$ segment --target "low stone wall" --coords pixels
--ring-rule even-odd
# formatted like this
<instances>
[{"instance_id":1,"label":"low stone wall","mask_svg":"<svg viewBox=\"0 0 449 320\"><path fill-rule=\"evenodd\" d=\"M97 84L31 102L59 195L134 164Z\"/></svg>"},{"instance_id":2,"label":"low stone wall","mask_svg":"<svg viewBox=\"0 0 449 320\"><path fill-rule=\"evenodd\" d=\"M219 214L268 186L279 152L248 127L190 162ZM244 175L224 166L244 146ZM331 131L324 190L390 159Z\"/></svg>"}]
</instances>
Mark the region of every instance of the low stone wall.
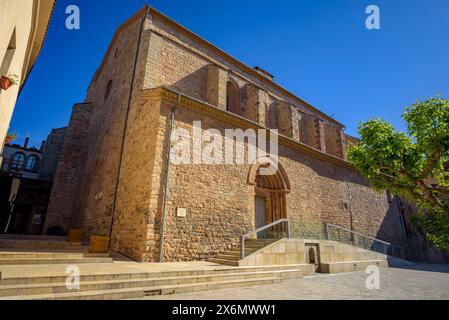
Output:
<instances>
[{"instance_id":1,"label":"low stone wall","mask_svg":"<svg viewBox=\"0 0 449 320\"><path fill-rule=\"evenodd\" d=\"M283 239L240 261L239 266L246 266L279 265L302 264L310 267L304 270L314 270L315 266L319 266L320 272L329 273L360 271L370 265L378 265L381 267L388 267L387 256L352 246L332 241L322 240ZM311 257L309 251L311 248L315 253L314 263L310 261Z\"/></svg>"},{"instance_id":2,"label":"low stone wall","mask_svg":"<svg viewBox=\"0 0 449 320\"><path fill-rule=\"evenodd\" d=\"M371 266L376 266L380 268L388 268L388 262L385 260L375 260L371 261L361 261L347 262L325 263L320 264L320 272L323 273L333 274L338 273L362 272Z\"/></svg>"}]
</instances>

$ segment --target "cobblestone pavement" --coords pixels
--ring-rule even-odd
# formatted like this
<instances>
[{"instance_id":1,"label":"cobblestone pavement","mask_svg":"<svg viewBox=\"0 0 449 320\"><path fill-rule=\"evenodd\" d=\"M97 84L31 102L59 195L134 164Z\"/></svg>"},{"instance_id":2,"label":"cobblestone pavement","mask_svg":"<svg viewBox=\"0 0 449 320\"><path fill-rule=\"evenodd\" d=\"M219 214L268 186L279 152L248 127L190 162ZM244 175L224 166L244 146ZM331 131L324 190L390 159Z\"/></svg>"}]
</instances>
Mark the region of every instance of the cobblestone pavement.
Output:
<instances>
[{"instance_id":1,"label":"cobblestone pavement","mask_svg":"<svg viewBox=\"0 0 449 320\"><path fill-rule=\"evenodd\" d=\"M146 297L145 300L318 300L322 299L331 300L352 300L356 299L383 300L396 299L400 300L413 299L430 299L445 300L449 299L449 265L414 265L403 269L393 268L381 271L381 290L368 290L365 283L368 275L364 273L339 274L335 275L322 275L287 281L277 284L246 288L238 288L218 290L214 291L179 294L168 296Z\"/></svg>"}]
</instances>

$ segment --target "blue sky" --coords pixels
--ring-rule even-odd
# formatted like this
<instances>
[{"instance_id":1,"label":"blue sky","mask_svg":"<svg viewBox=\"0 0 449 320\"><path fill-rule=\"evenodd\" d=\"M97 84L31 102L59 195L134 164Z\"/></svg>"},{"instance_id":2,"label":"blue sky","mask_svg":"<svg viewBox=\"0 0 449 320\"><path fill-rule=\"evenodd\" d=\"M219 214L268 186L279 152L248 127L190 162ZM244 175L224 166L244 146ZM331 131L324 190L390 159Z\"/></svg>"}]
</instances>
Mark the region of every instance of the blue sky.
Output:
<instances>
[{"instance_id":1,"label":"blue sky","mask_svg":"<svg viewBox=\"0 0 449 320\"><path fill-rule=\"evenodd\" d=\"M405 125L400 117L404 108L417 100L439 93L444 97L449 97L449 0L285 0L281 1L267 0L154 0L58 0L45 45L30 77L19 99L11 124L11 131L19 133L19 143L28 132L34 145L38 146L51 129L66 126L74 103L83 101L90 81L101 61L116 28L147 2L154 7L250 66L260 66L275 75L275 81L347 126L347 134L356 135L359 122L375 117L382 117L393 123L400 130L405 130ZM81 12L81 29L69 31L65 27L65 8L72 3L78 5ZM381 30L366 30L365 25L365 8L372 3L381 9Z\"/></svg>"}]
</instances>

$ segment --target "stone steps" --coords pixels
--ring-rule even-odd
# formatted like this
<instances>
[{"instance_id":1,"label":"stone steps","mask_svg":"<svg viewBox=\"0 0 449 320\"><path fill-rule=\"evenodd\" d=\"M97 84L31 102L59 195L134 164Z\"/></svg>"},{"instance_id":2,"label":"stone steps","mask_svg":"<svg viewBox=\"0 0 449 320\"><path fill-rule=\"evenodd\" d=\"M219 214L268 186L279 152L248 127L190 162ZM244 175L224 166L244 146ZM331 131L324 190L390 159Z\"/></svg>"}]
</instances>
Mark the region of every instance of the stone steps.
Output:
<instances>
[{"instance_id":1,"label":"stone steps","mask_svg":"<svg viewBox=\"0 0 449 320\"><path fill-rule=\"evenodd\" d=\"M63 259L61 258L69 259L82 258L87 257L90 255L86 253L43 253L21 252L2 252L4 251L0 252L0 259L19 259L23 258L30 259L56 258ZM97 255L94 257L98 257ZM101 256L104 257L106 256Z\"/></svg>"},{"instance_id":2,"label":"stone steps","mask_svg":"<svg viewBox=\"0 0 449 320\"><path fill-rule=\"evenodd\" d=\"M240 259L240 255L236 255L228 254L228 252L225 252L227 253L217 255L215 258L216 259L226 260L235 261L239 261Z\"/></svg>"},{"instance_id":3,"label":"stone steps","mask_svg":"<svg viewBox=\"0 0 449 320\"><path fill-rule=\"evenodd\" d=\"M212 258L208 259L209 262L232 266L238 266L241 259L241 254L240 249L241 248L237 247L221 253ZM266 240L253 239L245 241L245 255L248 256L257 252L267 246L274 243L279 240L270 239Z\"/></svg>"},{"instance_id":4,"label":"stone steps","mask_svg":"<svg viewBox=\"0 0 449 320\"><path fill-rule=\"evenodd\" d=\"M72 293L67 289L64 276L0 279L0 300L87 300L92 299L101 300L138 298L147 295L162 295L178 293L221 289L226 288L250 286L278 283L284 279L302 278L303 274L302 267L296 265L280 266L256 267L208 269L145 273L85 275L80 277L80 290Z\"/></svg>"},{"instance_id":5,"label":"stone steps","mask_svg":"<svg viewBox=\"0 0 449 320\"><path fill-rule=\"evenodd\" d=\"M72 293L32 295L23 297L13 296L0 298L0 300L113 300L138 298L146 296L159 295L170 295L178 293L215 290L228 288L264 285L275 283L278 283L282 280L279 278L268 278L264 279L237 280L207 283L201 283L182 285L174 285L150 287L138 288L131 288L111 290L91 291Z\"/></svg>"},{"instance_id":6,"label":"stone steps","mask_svg":"<svg viewBox=\"0 0 449 320\"><path fill-rule=\"evenodd\" d=\"M204 283L229 281L238 280L260 279L280 277L282 279L289 279L302 277L302 270L281 270L279 271L265 271L250 273L242 272L223 274L214 274L204 275L151 278L122 280L100 281L83 282L81 283L79 292L107 290L113 290L133 288L143 288L187 284ZM24 285L0 286L0 297L11 296L17 296L45 294L72 293L67 289L65 281L64 283Z\"/></svg>"},{"instance_id":7,"label":"stone steps","mask_svg":"<svg viewBox=\"0 0 449 320\"><path fill-rule=\"evenodd\" d=\"M65 236L59 236L39 235L18 235L0 234L0 240L7 240L24 241L28 240L28 241L32 240L33 241L67 241L67 237Z\"/></svg>"},{"instance_id":8,"label":"stone steps","mask_svg":"<svg viewBox=\"0 0 449 320\"><path fill-rule=\"evenodd\" d=\"M210 262L224 265L233 266L239 266L239 262L237 261L230 260L226 259L210 258L206 261Z\"/></svg>"},{"instance_id":9,"label":"stone steps","mask_svg":"<svg viewBox=\"0 0 449 320\"><path fill-rule=\"evenodd\" d=\"M69 258L65 257L59 258L51 258L45 257L47 258L0 258L0 265L40 265L63 264L77 264L100 263L109 263L113 262L113 259L108 257L89 257Z\"/></svg>"},{"instance_id":10,"label":"stone steps","mask_svg":"<svg viewBox=\"0 0 449 320\"><path fill-rule=\"evenodd\" d=\"M269 266L247 267L240 267L236 268L232 267L222 267L215 269L178 270L174 271L139 272L94 274L80 275L80 281L82 282L122 280L126 280L150 278L167 277L202 275L219 274L225 274L239 272L245 272L249 273L254 272L288 270L302 270L303 265L285 265L283 266ZM7 285L41 284L58 283L66 282L67 275L54 275L52 276L34 276L26 277L4 278L0 279L0 286Z\"/></svg>"},{"instance_id":11,"label":"stone steps","mask_svg":"<svg viewBox=\"0 0 449 320\"><path fill-rule=\"evenodd\" d=\"M41 250L30 250L8 249L0 249L0 259L24 258L28 259L35 258L69 258L100 257L109 257L109 253L102 254L94 253L88 253L87 249L71 250L49 250L45 251Z\"/></svg>"},{"instance_id":12,"label":"stone steps","mask_svg":"<svg viewBox=\"0 0 449 320\"><path fill-rule=\"evenodd\" d=\"M64 241L40 240L24 240L4 239L0 239L0 248L21 249L31 249L35 250L42 249L80 249L83 245L80 243L75 243Z\"/></svg>"}]
</instances>

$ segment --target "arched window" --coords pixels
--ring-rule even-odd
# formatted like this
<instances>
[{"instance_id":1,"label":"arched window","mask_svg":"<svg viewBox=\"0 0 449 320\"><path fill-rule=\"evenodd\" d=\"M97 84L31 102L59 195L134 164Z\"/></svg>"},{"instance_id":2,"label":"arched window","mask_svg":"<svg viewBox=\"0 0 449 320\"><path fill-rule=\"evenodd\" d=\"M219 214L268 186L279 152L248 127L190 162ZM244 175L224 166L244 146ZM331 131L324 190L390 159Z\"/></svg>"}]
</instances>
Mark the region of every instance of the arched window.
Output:
<instances>
[{"instance_id":1,"label":"arched window","mask_svg":"<svg viewBox=\"0 0 449 320\"><path fill-rule=\"evenodd\" d=\"M227 85L226 108L227 111L237 114L239 114L239 90L237 85L233 82L228 80Z\"/></svg>"},{"instance_id":2,"label":"arched window","mask_svg":"<svg viewBox=\"0 0 449 320\"><path fill-rule=\"evenodd\" d=\"M28 157L28 159L26 163L25 170L36 173L39 169L39 158L35 155L31 155L33 156Z\"/></svg>"},{"instance_id":3,"label":"arched window","mask_svg":"<svg viewBox=\"0 0 449 320\"><path fill-rule=\"evenodd\" d=\"M22 169L25 161L25 154L18 152L13 155L11 159L11 163L10 167L13 169Z\"/></svg>"},{"instance_id":4,"label":"arched window","mask_svg":"<svg viewBox=\"0 0 449 320\"><path fill-rule=\"evenodd\" d=\"M112 87L112 80L110 80L107 85L105 90L105 94L104 99L107 100L110 95Z\"/></svg>"}]
</instances>

